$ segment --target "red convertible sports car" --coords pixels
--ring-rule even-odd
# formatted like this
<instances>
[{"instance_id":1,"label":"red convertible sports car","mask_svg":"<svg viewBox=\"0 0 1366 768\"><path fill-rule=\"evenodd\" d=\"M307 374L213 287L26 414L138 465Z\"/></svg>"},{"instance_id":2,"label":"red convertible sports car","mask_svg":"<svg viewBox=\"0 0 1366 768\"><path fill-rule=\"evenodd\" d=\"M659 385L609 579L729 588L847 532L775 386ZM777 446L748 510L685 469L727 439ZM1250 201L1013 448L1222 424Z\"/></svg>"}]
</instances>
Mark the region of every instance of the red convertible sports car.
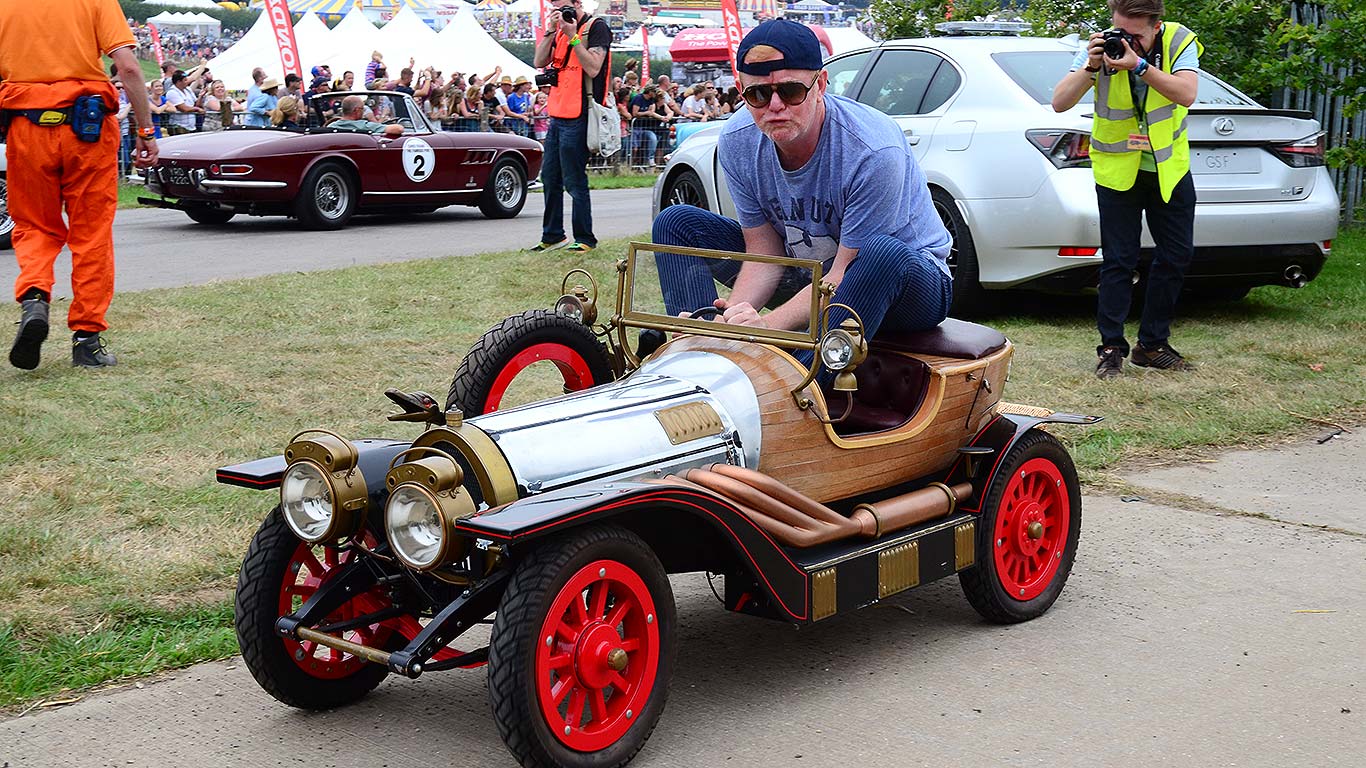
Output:
<instances>
[{"instance_id":1,"label":"red convertible sports car","mask_svg":"<svg viewBox=\"0 0 1366 768\"><path fill-rule=\"evenodd\" d=\"M138 198L145 204L185 211L194 222L223 225L237 214L293 216L314 229L340 229L357 213L427 212L449 205L476 205L489 218L515 217L526 202L528 180L538 176L542 160L542 146L530 139L499 133L452 133L435 130L406 93L384 92L330 93L312 98L307 129L235 127L219 132L170 137L160 143L160 164L146 172L146 187L158 196ZM394 138L325 126L325 116L336 112L343 97L361 95L367 102L366 119L403 125L403 134Z\"/></svg>"}]
</instances>

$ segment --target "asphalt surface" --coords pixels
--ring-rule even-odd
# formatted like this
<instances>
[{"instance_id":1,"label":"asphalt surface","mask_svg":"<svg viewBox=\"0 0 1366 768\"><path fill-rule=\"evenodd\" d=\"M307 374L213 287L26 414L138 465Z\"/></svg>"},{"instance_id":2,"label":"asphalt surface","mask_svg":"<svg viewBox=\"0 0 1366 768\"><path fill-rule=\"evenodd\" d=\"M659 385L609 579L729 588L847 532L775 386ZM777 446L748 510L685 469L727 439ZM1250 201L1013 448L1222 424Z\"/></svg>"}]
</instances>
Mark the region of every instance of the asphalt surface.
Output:
<instances>
[{"instance_id":1,"label":"asphalt surface","mask_svg":"<svg viewBox=\"0 0 1366 768\"><path fill-rule=\"evenodd\" d=\"M357 265L496 252L528 247L540 241L544 195L533 191L520 215L510 220L486 220L476 207L453 206L422 215L356 217L346 229L329 232L310 232L288 217L237 217L225 227L198 226L180 211L155 209L121 209L114 223L116 291L133 291L189 285L287 272L333 269ZM648 188L592 191L594 234L600 239L638 236L650 230L651 192ZM54 294L59 297L70 297L70 255L66 250L56 264ZM0 257L0 285L12 286L18 272L11 250ZM566 196L566 228L572 206Z\"/></svg>"},{"instance_id":2,"label":"asphalt surface","mask_svg":"<svg viewBox=\"0 0 1366 768\"><path fill-rule=\"evenodd\" d=\"M969 608L952 578L869 608L803 630L721 611L700 577L675 578L682 645L667 707L655 733L632 766L1043 766L1054 768L1110 766L1361 766L1366 749L1366 509L1366 440L1359 429L1321 444L1313 440L1278 450L1232 454L1217 461L1134 473L1129 479L1139 491L1127 497L1086 496L1080 549L1070 581L1050 614L1010 628L986 624ZM366 700L344 710L319 714L292 711L261 692L239 659L202 665L58 707L0 721L0 765L28 768L43 766L512 766L490 716L482 671L429 674L417 682L390 678Z\"/></svg>"}]
</instances>

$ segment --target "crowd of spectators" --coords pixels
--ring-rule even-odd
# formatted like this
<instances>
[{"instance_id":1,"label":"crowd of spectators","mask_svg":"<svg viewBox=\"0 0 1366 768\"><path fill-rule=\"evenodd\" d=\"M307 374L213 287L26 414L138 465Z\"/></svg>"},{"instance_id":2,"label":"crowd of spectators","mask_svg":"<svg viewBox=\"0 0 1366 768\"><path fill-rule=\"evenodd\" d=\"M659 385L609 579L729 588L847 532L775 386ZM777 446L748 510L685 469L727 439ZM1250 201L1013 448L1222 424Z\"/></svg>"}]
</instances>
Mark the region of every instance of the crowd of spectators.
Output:
<instances>
[{"instance_id":1,"label":"crowd of spectators","mask_svg":"<svg viewBox=\"0 0 1366 768\"><path fill-rule=\"evenodd\" d=\"M321 124L340 115L308 113L311 97L332 91L385 90L408 94L432 124L445 131L486 131L511 133L543 141L548 128L548 88L537 89L527 77L504 75L500 66L485 74L445 73L432 66L420 67L412 57L392 72L381 51L374 51L364 71L335 73L325 66L313 66L305 79L291 73L282 83L269 79L260 67L253 72L253 83L245 92L232 90L213 75L205 55L193 66L183 58L165 60L160 77L146 83L157 137L221 130L236 125L292 129ZM630 60L624 73L612 77L611 88L620 117L623 152L606 162L645 166L657 165L673 143L676 124L723 119L735 110L740 98L736 88L717 89L711 81L681 86L667 75L642 80L636 60ZM119 122L123 138L120 160L125 173L131 168L132 135L130 122L131 106L116 75L113 79L120 95ZM393 116L367 114L367 119Z\"/></svg>"}]
</instances>

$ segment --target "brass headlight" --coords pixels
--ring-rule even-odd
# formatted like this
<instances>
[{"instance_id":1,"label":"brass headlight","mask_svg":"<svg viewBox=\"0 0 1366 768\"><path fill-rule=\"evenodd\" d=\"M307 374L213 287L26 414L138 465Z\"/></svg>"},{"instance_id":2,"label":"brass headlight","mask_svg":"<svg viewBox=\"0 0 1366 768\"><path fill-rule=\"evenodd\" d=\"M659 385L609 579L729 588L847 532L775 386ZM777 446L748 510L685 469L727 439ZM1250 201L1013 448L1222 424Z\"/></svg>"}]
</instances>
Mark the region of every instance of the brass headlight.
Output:
<instances>
[{"instance_id":1,"label":"brass headlight","mask_svg":"<svg viewBox=\"0 0 1366 768\"><path fill-rule=\"evenodd\" d=\"M555 302L554 313L591 326L596 322L597 316L596 300L597 296L597 285L591 274L581 269L574 269L567 274L562 282L562 296ZM572 289L568 289L568 280L576 273L586 276L591 284L591 289L581 284L576 284Z\"/></svg>"},{"instance_id":2,"label":"brass headlight","mask_svg":"<svg viewBox=\"0 0 1366 768\"><path fill-rule=\"evenodd\" d=\"M826 369L837 372L856 367L866 359L867 347L859 323L851 318L846 318L836 330L829 332L821 342L819 352L821 356L821 363Z\"/></svg>"},{"instance_id":3,"label":"brass headlight","mask_svg":"<svg viewBox=\"0 0 1366 768\"><path fill-rule=\"evenodd\" d=\"M455 532L455 522L474 513L476 509L470 494L461 487L464 477L463 470L452 456L433 447L411 448L395 457L395 461L411 452L422 451L434 454L391 468L386 477L386 486L391 490L385 510L385 527L389 543L400 560L411 568L426 571L463 558L469 551L470 539Z\"/></svg>"},{"instance_id":4,"label":"brass headlight","mask_svg":"<svg viewBox=\"0 0 1366 768\"><path fill-rule=\"evenodd\" d=\"M335 434L322 430L307 430L294 436L284 453L288 466L282 477L280 488L281 508L286 523L297 536L309 544L352 537L359 529L368 506L368 493L363 475L356 466L359 455L354 445ZM303 435L311 433L311 438L300 439Z\"/></svg>"}]
</instances>

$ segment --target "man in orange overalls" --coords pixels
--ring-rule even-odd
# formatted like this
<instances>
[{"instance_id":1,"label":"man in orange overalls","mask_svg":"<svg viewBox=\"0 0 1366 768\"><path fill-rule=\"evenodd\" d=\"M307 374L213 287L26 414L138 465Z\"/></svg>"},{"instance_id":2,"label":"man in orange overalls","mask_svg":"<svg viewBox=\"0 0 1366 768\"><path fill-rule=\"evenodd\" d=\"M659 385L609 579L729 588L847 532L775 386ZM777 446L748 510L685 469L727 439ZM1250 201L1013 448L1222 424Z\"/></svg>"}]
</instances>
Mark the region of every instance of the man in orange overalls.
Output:
<instances>
[{"instance_id":1,"label":"man in orange overalls","mask_svg":"<svg viewBox=\"0 0 1366 768\"><path fill-rule=\"evenodd\" d=\"M18 333L9 355L11 364L22 369L37 368L41 344L47 338L54 263L64 245L72 251L72 299L67 322L73 333L72 365L100 368L114 365L116 361L100 339L114 287L113 222L117 204L119 129L116 114L119 97L100 65L102 53L113 60L138 124L134 163L139 167L152 167L158 158L142 71L133 53L134 39L117 0L44 0L40 11L27 2L0 2L0 119L8 123L7 152L10 215L14 222L13 245L20 270L14 292L23 309ZM103 117L91 119L99 103L86 110L75 109L83 96L97 96L104 109ZM84 122L99 129L78 136L76 130Z\"/></svg>"}]
</instances>

